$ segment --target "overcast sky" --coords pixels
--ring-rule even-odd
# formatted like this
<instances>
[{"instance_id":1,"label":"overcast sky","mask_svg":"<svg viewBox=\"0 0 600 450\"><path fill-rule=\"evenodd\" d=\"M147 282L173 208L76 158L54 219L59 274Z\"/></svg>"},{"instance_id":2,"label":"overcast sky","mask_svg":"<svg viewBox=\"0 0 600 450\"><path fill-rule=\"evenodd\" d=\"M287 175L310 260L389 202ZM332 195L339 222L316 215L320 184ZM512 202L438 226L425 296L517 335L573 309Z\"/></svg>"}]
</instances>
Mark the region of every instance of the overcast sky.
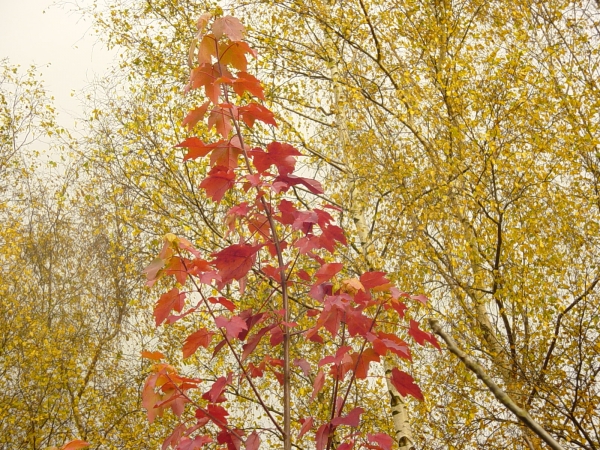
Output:
<instances>
[{"instance_id":1,"label":"overcast sky","mask_svg":"<svg viewBox=\"0 0 600 450\"><path fill-rule=\"evenodd\" d=\"M64 7L53 6L54 0L0 0L0 59L8 57L11 63L20 65L24 71L31 63L39 67L45 87L55 98L55 105L60 113L59 122L65 127L71 128L74 117L82 116L78 98L70 96L72 91L78 92L86 86L97 76L101 76L112 63L113 55L107 51L94 35L90 23L83 20L80 15Z\"/></svg>"}]
</instances>

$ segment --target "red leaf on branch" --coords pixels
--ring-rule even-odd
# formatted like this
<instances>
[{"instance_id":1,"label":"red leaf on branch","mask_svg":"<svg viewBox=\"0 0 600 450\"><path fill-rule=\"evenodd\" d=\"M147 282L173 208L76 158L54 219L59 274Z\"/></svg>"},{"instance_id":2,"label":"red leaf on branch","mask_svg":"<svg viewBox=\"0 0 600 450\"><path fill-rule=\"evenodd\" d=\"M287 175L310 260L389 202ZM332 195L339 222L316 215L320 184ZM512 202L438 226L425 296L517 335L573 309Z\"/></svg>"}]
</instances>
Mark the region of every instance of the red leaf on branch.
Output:
<instances>
[{"instance_id":1,"label":"red leaf on branch","mask_svg":"<svg viewBox=\"0 0 600 450\"><path fill-rule=\"evenodd\" d=\"M213 150L212 144L206 144L196 137L191 137L186 139L179 144L174 147L181 148L187 148L188 152L183 159L185 161L190 159L194 159L205 156Z\"/></svg>"},{"instance_id":2,"label":"red leaf on branch","mask_svg":"<svg viewBox=\"0 0 600 450\"><path fill-rule=\"evenodd\" d=\"M206 435L199 435L201 436L196 436L193 440L188 437L182 438L179 444L176 448L178 450L197 450L208 444L213 442L212 438Z\"/></svg>"},{"instance_id":3,"label":"red leaf on branch","mask_svg":"<svg viewBox=\"0 0 600 450\"><path fill-rule=\"evenodd\" d=\"M191 130L199 121L203 119L207 111L210 102L207 101L199 107L192 110L187 115L182 122L182 126L187 126L188 130Z\"/></svg>"},{"instance_id":4,"label":"red leaf on branch","mask_svg":"<svg viewBox=\"0 0 600 450\"><path fill-rule=\"evenodd\" d=\"M222 199L225 194L234 184L235 174L233 170L225 166L215 166L210 171L207 178L204 179L199 187L205 189L207 196L218 202Z\"/></svg>"},{"instance_id":5,"label":"red leaf on branch","mask_svg":"<svg viewBox=\"0 0 600 450\"><path fill-rule=\"evenodd\" d=\"M194 354L199 347L209 348L207 347L211 344L212 337L215 333L206 329L207 328L201 328L201 329L191 334L185 341L182 350L183 354L183 358L187 358Z\"/></svg>"},{"instance_id":6,"label":"red leaf on branch","mask_svg":"<svg viewBox=\"0 0 600 450\"><path fill-rule=\"evenodd\" d=\"M378 332L377 335L379 339L373 340L373 346L376 352L383 356L386 354L384 353L379 353L380 345L383 345L388 350L405 359L412 360L408 344L398 337L396 335L382 332ZM368 337L370 341L372 337Z\"/></svg>"},{"instance_id":7,"label":"red leaf on branch","mask_svg":"<svg viewBox=\"0 0 600 450\"><path fill-rule=\"evenodd\" d=\"M184 285L187 278L187 268L185 263L185 259L176 256L172 256L168 262L165 268L165 275L174 275L176 279L179 284ZM188 259L187 262L191 262Z\"/></svg>"},{"instance_id":8,"label":"red leaf on branch","mask_svg":"<svg viewBox=\"0 0 600 450\"><path fill-rule=\"evenodd\" d=\"M271 329L271 333L270 344L273 348L274 347L278 345L282 342L283 342L284 336L283 332L279 326L276 326Z\"/></svg>"},{"instance_id":9,"label":"red leaf on branch","mask_svg":"<svg viewBox=\"0 0 600 450\"><path fill-rule=\"evenodd\" d=\"M372 434L367 434L367 438L370 442L374 442L378 444L384 450L391 450L394 442L393 438L388 435L384 433L376 433Z\"/></svg>"},{"instance_id":10,"label":"red leaf on branch","mask_svg":"<svg viewBox=\"0 0 600 450\"><path fill-rule=\"evenodd\" d=\"M326 281L328 281L334 276L341 271L343 267L343 263L329 263L322 266L315 272L314 276L316 280L315 284L320 284Z\"/></svg>"},{"instance_id":11,"label":"red leaf on branch","mask_svg":"<svg viewBox=\"0 0 600 450\"><path fill-rule=\"evenodd\" d=\"M249 54L256 58L257 52L249 46L246 42L239 41L237 42L227 42L219 44L219 55L220 57L219 62L223 65L230 65L240 71L247 71L247 60L246 55ZM213 49L215 48L214 41L213 42Z\"/></svg>"},{"instance_id":12,"label":"red leaf on branch","mask_svg":"<svg viewBox=\"0 0 600 450\"><path fill-rule=\"evenodd\" d=\"M353 337L358 335L362 336L366 336L369 331L373 325L373 320L365 315L360 308L349 308L346 312L346 322L348 326L348 330L349 334Z\"/></svg>"},{"instance_id":13,"label":"red leaf on branch","mask_svg":"<svg viewBox=\"0 0 600 450\"><path fill-rule=\"evenodd\" d=\"M426 341L431 343L435 347L439 350L442 350L437 340L433 334L423 331L419 329L419 323L411 319L409 328L408 332L419 344L424 346Z\"/></svg>"},{"instance_id":14,"label":"red leaf on branch","mask_svg":"<svg viewBox=\"0 0 600 450\"><path fill-rule=\"evenodd\" d=\"M91 445L87 442L82 440L73 440L68 443L64 445L59 449L62 450L76 450L87 447Z\"/></svg>"},{"instance_id":15,"label":"red leaf on branch","mask_svg":"<svg viewBox=\"0 0 600 450\"><path fill-rule=\"evenodd\" d=\"M318 375L315 378L313 385L313 391L311 396L311 400L314 400L315 397L320 391L323 387L325 382L325 375L323 371L319 371Z\"/></svg>"},{"instance_id":16,"label":"red leaf on branch","mask_svg":"<svg viewBox=\"0 0 600 450\"><path fill-rule=\"evenodd\" d=\"M165 358L164 354L158 351L151 352L146 350L141 351L141 356L144 358L154 360L160 360Z\"/></svg>"},{"instance_id":17,"label":"red leaf on branch","mask_svg":"<svg viewBox=\"0 0 600 450\"><path fill-rule=\"evenodd\" d=\"M385 276L385 272L366 272L360 276L360 280L362 284L365 288L369 289L384 285L388 285L390 282Z\"/></svg>"},{"instance_id":18,"label":"red leaf on branch","mask_svg":"<svg viewBox=\"0 0 600 450\"><path fill-rule=\"evenodd\" d=\"M407 307L404 303L399 301L400 300L392 299L390 303L391 307L397 312L400 318L404 318L405 309L406 311Z\"/></svg>"},{"instance_id":19,"label":"red leaf on branch","mask_svg":"<svg viewBox=\"0 0 600 450\"><path fill-rule=\"evenodd\" d=\"M340 365L344 357L352 348L351 346L342 346L337 349L335 355L331 355L323 357L318 363L318 367L328 364L334 364L334 366Z\"/></svg>"},{"instance_id":20,"label":"red leaf on branch","mask_svg":"<svg viewBox=\"0 0 600 450\"><path fill-rule=\"evenodd\" d=\"M323 232L320 237L320 241L321 247L326 249L331 252L334 252L335 248L335 243L336 241L342 244L342 245L346 245L346 238L342 229L335 225L330 225L325 228L322 228Z\"/></svg>"},{"instance_id":21,"label":"red leaf on branch","mask_svg":"<svg viewBox=\"0 0 600 450\"><path fill-rule=\"evenodd\" d=\"M255 431L246 439L245 446L246 446L246 450L258 450L259 448L260 442L260 438L256 431Z\"/></svg>"},{"instance_id":22,"label":"red leaf on branch","mask_svg":"<svg viewBox=\"0 0 600 450\"><path fill-rule=\"evenodd\" d=\"M324 450L327 444L328 438L330 432L331 426L329 423L327 423L320 426L317 431L315 439L316 443L316 450Z\"/></svg>"},{"instance_id":23,"label":"red leaf on branch","mask_svg":"<svg viewBox=\"0 0 600 450\"><path fill-rule=\"evenodd\" d=\"M230 133L233 127L231 123L232 115L231 106L227 107L221 106L224 104L217 106L212 109L208 119L208 129L214 127L217 131L224 139L228 139Z\"/></svg>"},{"instance_id":24,"label":"red leaf on branch","mask_svg":"<svg viewBox=\"0 0 600 450\"><path fill-rule=\"evenodd\" d=\"M247 126L251 128L253 127L256 120L258 120L268 125L277 126L277 124L274 118L274 114L270 110L264 106L257 103L252 102L245 106L239 108L238 111L240 117Z\"/></svg>"},{"instance_id":25,"label":"red leaf on branch","mask_svg":"<svg viewBox=\"0 0 600 450\"><path fill-rule=\"evenodd\" d=\"M210 34L206 34L203 38L198 46L198 61L200 65L205 64L212 64L212 57L216 58L217 54L216 52L217 50L216 41L214 35Z\"/></svg>"},{"instance_id":26,"label":"red leaf on branch","mask_svg":"<svg viewBox=\"0 0 600 450\"><path fill-rule=\"evenodd\" d=\"M229 300L228 300L223 297L214 298L216 297L209 297L208 301L213 304L219 304L223 306L229 310L229 311L233 312L236 308L235 304Z\"/></svg>"},{"instance_id":27,"label":"red leaf on branch","mask_svg":"<svg viewBox=\"0 0 600 450\"><path fill-rule=\"evenodd\" d=\"M210 158L212 166L224 166L233 169L238 168L238 157L242 152L241 148L233 144L233 139L230 141L221 140L216 143L211 145L212 151Z\"/></svg>"},{"instance_id":28,"label":"red leaf on branch","mask_svg":"<svg viewBox=\"0 0 600 450\"><path fill-rule=\"evenodd\" d=\"M246 244L234 244L217 253L211 255L216 259L212 262L217 268L224 284L234 279L238 280L244 277L248 273L255 261L256 254L261 246L253 246Z\"/></svg>"},{"instance_id":29,"label":"red leaf on branch","mask_svg":"<svg viewBox=\"0 0 600 450\"><path fill-rule=\"evenodd\" d=\"M232 380L232 376L230 372L228 377L220 377L214 382L209 391L208 391L202 395L202 398L211 402L216 403L221 402L227 400L222 395L227 385L231 384Z\"/></svg>"},{"instance_id":30,"label":"red leaf on branch","mask_svg":"<svg viewBox=\"0 0 600 450\"><path fill-rule=\"evenodd\" d=\"M401 395L405 397L408 395L410 395L422 402L424 398L421 390L418 385L416 385L413 378L408 374L396 368L393 368L391 373L390 380L392 384L398 391Z\"/></svg>"},{"instance_id":31,"label":"red leaf on branch","mask_svg":"<svg viewBox=\"0 0 600 450\"><path fill-rule=\"evenodd\" d=\"M225 328L228 336L234 337L238 337L242 331L247 329L247 325L245 321L238 316L233 316L230 320L223 316L219 316L215 318L216 325L220 328Z\"/></svg>"},{"instance_id":32,"label":"red leaf on branch","mask_svg":"<svg viewBox=\"0 0 600 450\"><path fill-rule=\"evenodd\" d=\"M227 450L240 450L241 448L242 441L240 440L240 436L244 436L244 430L235 429L231 430L227 428L223 428L217 436L217 442L220 444L227 444ZM220 448L217 450L225 450Z\"/></svg>"},{"instance_id":33,"label":"red leaf on branch","mask_svg":"<svg viewBox=\"0 0 600 450\"><path fill-rule=\"evenodd\" d=\"M260 82L257 78L250 74L241 70L237 75L237 79L234 80L233 84L233 88L234 92L240 96L244 95L244 92L248 92L252 95L264 101L264 92Z\"/></svg>"},{"instance_id":34,"label":"red leaf on branch","mask_svg":"<svg viewBox=\"0 0 600 450\"><path fill-rule=\"evenodd\" d=\"M300 177L293 175L280 175L273 181L272 188L275 193L286 192L292 186L298 185L302 185L307 188L308 191L314 194L323 194L323 189L321 183L316 180L307 178Z\"/></svg>"},{"instance_id":35,"label":"red leaf on branch","mask_svg":"<svg viewBox=\"0 0 600 450\"><path fill-rule=\"evenodd\" d=\"M255 148L249 152L253 159L254 165L259 172L262 173L266 172L272 165L276 166L280 175L289 175L294 171L296 162L296 156L302 156L302 154L295 148L289 144L277 142L273 142L267 145L266 152L259 148Z\"/></svg>"},{"instance_id":36,"label":"red leaf on branch","mask_svg":"<svg viewBox=\"0 0 600 450\"><path fill-rule=\"evenodd\" d=\"M222 406L214 404L209 404L205 410L199 408L196 410L195 417L201 419L206 417L222 429L228 422L226 417L230 414Z\"/></svg>"},{"instance_id":37,"label":"red leaf on branch","mask_svg":"<svg viewBox=\"0 0 600 450\"><path fill-rule=\"evenodd\" d=\"M304 270L302 269L297 272L296 273L296 274L301 280L309 282L310 280L311 282L311 276Z\"/></svg>"},{"instance_id":38,"label":"red leaf on branch","mask_svg":"<svg viewBox=\"0 0 600 450\"><path fill-rule=\"evenodd\" d=\"M185 293L180 293L177 288L174 288L169 291L161 295L154 308L154 314L157 327L158 326L167 319L172 310L179 312L181 312L183 308L186 295Z\"/></svg>"},{"instance_id":39,"label":"red leaf on branch","mask_svg":"<svg viewBox=\"0 0 600 450\"><path fill-rule=\"evenodd\" d=\"M313 425L314 420L313 417L309 417L305 419L299 419L302 424L301 428L297 437L299 439L311 429Z\"/></svg>"},{"instance_id":40,"label":"red leaf on branch","mask_svg":"<svg viewBox=\"0 0 600 450\"><path fill-rule=\"evenodd\" d=\"M271 326L266 326L261 329L249 339L248 339L247 343L243 346L242 361L246 359L255 349L264 335L270 330Z\"/></svg>"},{"instance_id":41,"label":"red leaf on branch","mask_svg":"<svg viewBox=\"0 0 600 450\"><path fill-rule=\"evenodd\" d=\"M344 417L335 417L331 422L332 426L347 425L353 427L358 427L360 420L360 415L364 412L364 408L357 407L352 410Z\"/></svg>"},{"instance_id":42,"label":"red leaf on branch","mask_svg":"<svg viewBox=\"0 0 600 450\"><path fill-rule=\"evenodd\" d=\"M378 354L371 348L367 348L361 353L353 353L350 355L352 358L355 375L356 379L366 379L368 375L370 363L373 362L379 362L380 358Z\"/></svg>"},{"instance_id":43,"label":"red leaf on branch","mask_svg":"<svg viewBox=\"0 0 600 450\"><path fill-rule=\"evenodd\" d=\"M301 369L305 376L309 376L311 372L311 367L310 365L305 359L301 358L297 358L293 360L293 364L297 366Z\"/></svg>"},{"instance_id":44,"label":"red leaf on branch","mask_svg":"<svg viewBox=\"0 0 600 450\"><path fill-rule=\"evenodd\" d=\"M215 19L212 26L212 30L217 40L220 40L222 36L226 36L232 41L241 41L243 38L243 34L245 29L241 22L237 18L230 16L226 16L219 18Z\"/></svg>"}]
</instances>

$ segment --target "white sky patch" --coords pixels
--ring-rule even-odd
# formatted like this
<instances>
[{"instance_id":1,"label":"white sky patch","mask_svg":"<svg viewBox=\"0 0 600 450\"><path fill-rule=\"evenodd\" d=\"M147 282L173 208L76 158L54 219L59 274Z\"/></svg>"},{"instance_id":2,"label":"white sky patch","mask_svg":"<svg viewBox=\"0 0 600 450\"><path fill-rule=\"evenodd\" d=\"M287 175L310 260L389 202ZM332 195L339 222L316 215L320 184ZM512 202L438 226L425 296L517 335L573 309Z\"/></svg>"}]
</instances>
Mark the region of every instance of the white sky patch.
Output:
<instances>
[{"instance_id":1,"label":"white sky patch","mask_svg":"<svg viewBox=\"0 0 600 450\"><path fill-rule=\"evenodd\" d=\"M69 6L53 6L54 0L0 0L0 59L8 57L11 65L20 65L23 72L31 65L38 67L46 90L54 97L54 104L59 114L59 122L63 127L71 129L74 125L74 118L82 117L82 109L78 95L96 78L102 77L113 64L116 52L109 52L94 34L91 22L83 19L79 13L73 11Z\"/></svg>"}]
</instances>

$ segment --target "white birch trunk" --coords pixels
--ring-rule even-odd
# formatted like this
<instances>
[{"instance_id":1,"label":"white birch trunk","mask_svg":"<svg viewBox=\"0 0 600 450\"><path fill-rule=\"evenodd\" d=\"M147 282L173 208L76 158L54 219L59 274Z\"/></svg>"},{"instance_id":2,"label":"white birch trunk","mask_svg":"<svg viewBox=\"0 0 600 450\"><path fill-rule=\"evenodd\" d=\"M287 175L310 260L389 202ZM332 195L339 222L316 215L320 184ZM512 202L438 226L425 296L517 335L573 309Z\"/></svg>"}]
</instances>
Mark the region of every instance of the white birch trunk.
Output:
<instances>
[{"instance_id":1,"label":"white birch trunk","mask_svg":"<svg viewBox=\"0 0 600 450\"><path fill-rule=\"evenodd\" d=\"M410 424L407 404L405 400L391 383L389 377L393 367L388 358L384 358L383 365L389 397L395 434L394 438L400 450L415 450L414 441ZM330 72L333 83L333 88L337 129L340 146L340 154L344 157L350 141L344 107L340 107L341 89L339 79L339 70L335 54L331 51L330 66ZM370 271L378 268L375 260L363 209L354 197L348 207L357 232L364 260ZM343 158L348 170L349 182L347 186L349 192L353 193L355 187L351 169L346 162L347 158ZM328 38L328 48L333 49L333 43Z\"/></svg>"}]
</instances>

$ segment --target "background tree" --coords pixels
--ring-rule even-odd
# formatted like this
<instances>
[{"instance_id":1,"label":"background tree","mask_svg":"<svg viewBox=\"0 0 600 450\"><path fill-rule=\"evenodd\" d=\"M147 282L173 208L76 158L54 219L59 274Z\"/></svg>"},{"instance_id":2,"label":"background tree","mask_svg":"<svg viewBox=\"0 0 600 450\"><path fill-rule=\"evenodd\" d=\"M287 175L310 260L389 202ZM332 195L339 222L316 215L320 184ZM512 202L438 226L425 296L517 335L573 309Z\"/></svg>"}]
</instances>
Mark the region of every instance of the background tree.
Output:
<instances>
[{"instance_id":1,"label":"background tree","mask_svg":"<svg viewBox=\"0 0 600 450\"><path fill-rule=\"evenodd\" d=\"M332 198L352 219L351 209L362 211L369 231L366 248L355 241L356 254L347 256L358 265L364 264L363 248L370 249L372 261L394 274L402 287L413 290L425 285L434 301L434 312L460 343L525 409L568 448L598 448L598 358L597 335L598 231L598 176L597 5L590 1L530 1L524 2L478 1L362 2L270 2L234 3L236 14L244 16L260 52L259 73L272 79L266 95L279 109L284 137L312 155L323 181L353 188ZM462 366L450 358L425 367L420 379L432 399L412 417L419 422L418 445L430 448L500 448L508 446L537 448L541 444L522 430ZM98 25L111 44L124 46L124 64L134 90L151 77L157 85L170 86L185 79L182 62L172 55L183 49L181 37L193 33L194 19L210 5L165 2L114 4L110 15L98 16ZM156 116L158 97L148 96L140 103L146 123ZM342 93L335 101L331 65L337 64ZM340 151L340 109L350 145ZM163 119L151 123L167 128L169 122ZM143 190L145 179L135 184Z\"/></svg>"},{"instance_id":2,"label":"background tree","mask_svg":"<svg viewBox=\"0 0 600 450\"><path fill-rule=\"evenodd\" d=\"M75 437L89 440L94 448L156 448L155 427L147 427L141 407L140 391L146 365L139 360L139 351L150 338L146 333L149 315L139 310L141 295L138 279L141 268L135 243L125 231L120 218L127 209L127 196L96 178L90 165L51 162L68 161L70 156L65 149L78 144L55 124L51 100L32 71L24 76L16 69L6 65L1 89L2 171L0 197L0 215L3 224L0 237L0 449L38 449L61 445Z\"/></svg>"}]
</instances>

